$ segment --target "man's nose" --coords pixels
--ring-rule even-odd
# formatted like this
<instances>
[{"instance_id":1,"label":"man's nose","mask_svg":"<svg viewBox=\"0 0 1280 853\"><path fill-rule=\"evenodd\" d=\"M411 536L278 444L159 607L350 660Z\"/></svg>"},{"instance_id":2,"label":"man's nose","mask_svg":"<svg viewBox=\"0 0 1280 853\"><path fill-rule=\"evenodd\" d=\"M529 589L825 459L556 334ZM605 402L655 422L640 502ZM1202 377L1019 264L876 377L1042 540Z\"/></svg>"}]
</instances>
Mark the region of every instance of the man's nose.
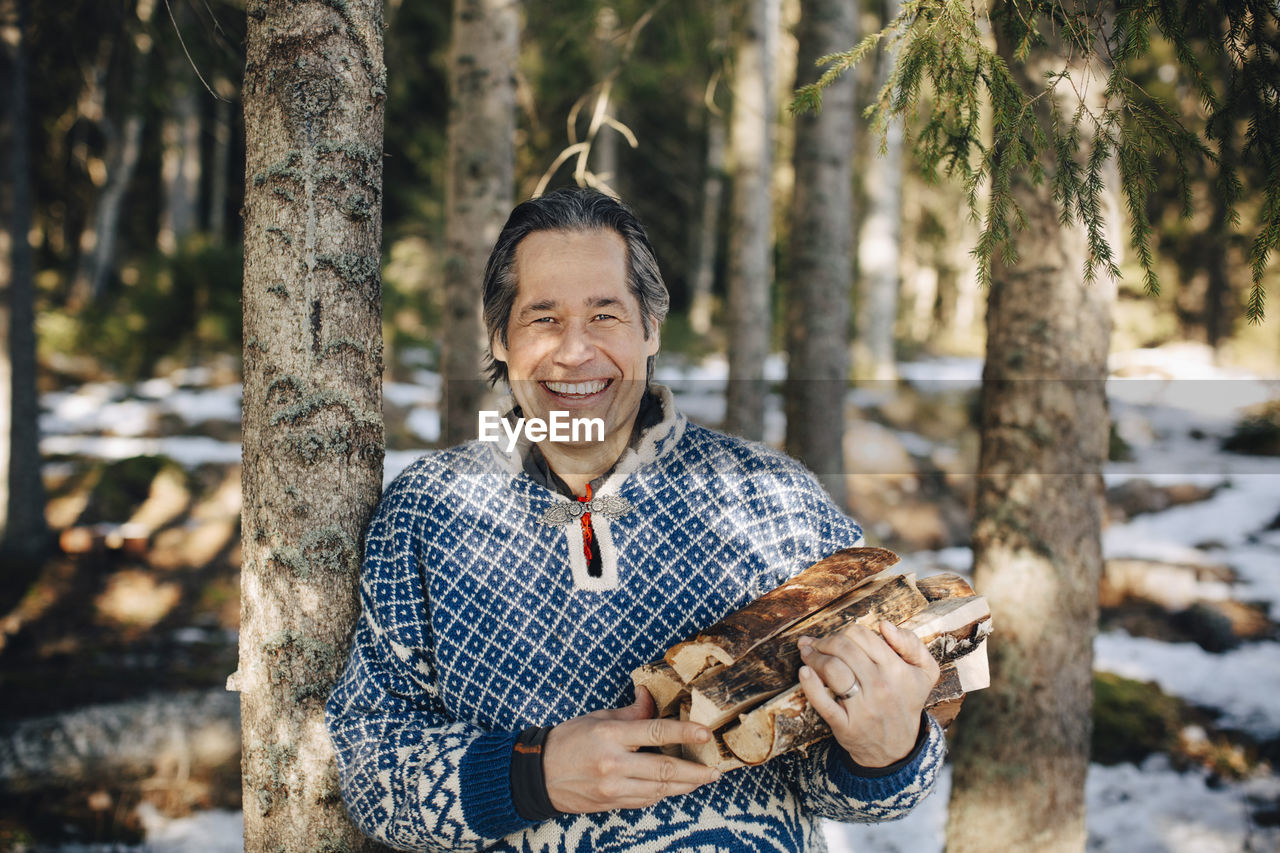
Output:
<instances>
[{"instance_id":1,"label":"man's nose","mask_svg":"<svg viewBox=\"0 0 1280 853\"><path fill-rule=\"evenodd\" d=\"M586 328L578 324L571 323L566 328L560 339L555 355L557 363L567 366L577 366L587 362L593 357L594 347Z\"/></svg>"}]
</instances>

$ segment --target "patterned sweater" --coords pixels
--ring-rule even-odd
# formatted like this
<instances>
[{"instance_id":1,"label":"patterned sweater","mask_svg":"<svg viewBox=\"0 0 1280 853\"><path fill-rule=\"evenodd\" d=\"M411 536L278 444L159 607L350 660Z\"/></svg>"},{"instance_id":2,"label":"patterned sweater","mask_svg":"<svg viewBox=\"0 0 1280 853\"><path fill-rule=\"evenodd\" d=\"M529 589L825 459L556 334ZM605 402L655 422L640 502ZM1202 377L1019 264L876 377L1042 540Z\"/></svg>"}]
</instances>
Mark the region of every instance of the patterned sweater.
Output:
<instances>
[{"instance_id":1,"label":"patterned sweater","mask_svg":"<svg viewBox=\"0 0 1280 853\"><path fill-rule=\"evenodd\" d=\"M358 826L383 842L405 850L584 851L824 851L820 818L878 822L903 816L932 789L945 749L936 723L916 760L888 777L866 778L850 773L830 738L807 751L727 773L718 781L644 809L567 816L534 824L515 813L508 777L513 745L521 730L632 702L631 670L834 551L860 542L861 528L837 510L809 473L783 454L691 424L674 410L669 392L658 387L664 418L627 451L598 491L592 521L602 558L603 576L588 576L579 523L555 523L570 513L547 511L568 499L534 483L521 469L521 447L503 455L497 444L474 442L419 459L390 485L369 530L361 588L363 608L347 669L327 704L327 723L337 755L344 801ZM623 515L599 510L620 505L619 497L631 505Z\"/></svg>"}]
</instances>

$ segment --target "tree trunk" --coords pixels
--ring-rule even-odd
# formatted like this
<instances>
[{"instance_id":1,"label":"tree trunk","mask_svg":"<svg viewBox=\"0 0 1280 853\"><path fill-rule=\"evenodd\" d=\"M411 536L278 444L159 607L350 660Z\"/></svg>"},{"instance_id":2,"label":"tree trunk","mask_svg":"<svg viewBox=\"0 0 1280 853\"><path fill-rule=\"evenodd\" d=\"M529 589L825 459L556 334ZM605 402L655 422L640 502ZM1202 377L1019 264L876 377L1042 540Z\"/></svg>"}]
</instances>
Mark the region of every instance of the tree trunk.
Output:
<instances>
[{"instance_id":1,"label":"tree trunk","mask_svg":"<svg viewBox=\"0 0 1280 853\"><path fill-rule=\"evenodd\" d=\"M873 161L874 178L866 181L866 214L862 224L858 248L860 277L859 284L858 338L854 363L855 374L859 379L890 380L896 379L895 329L898 309L903 177L902 173L903 123L896 121L889 123L885 137L883 154ZM886 49L880 56L875 91L879 91L887 81L890 70L897 64L897 50ZM885 0L884 19L886 23L896 18L900 5L898 0Z\"/></svg>"},{"instance_id":2,"label":"tree trunk","mask_svg":"<svg viewBox=\"0 0 1280 853\"><path fill-rule=\"evenodd\" d=\"M791 215L791 256L787 297L788 372L784 398L787 418L786 449L818 476L839 506L845 502L843 439L845 428L844 400L848 376L848 324L852 266L852 144L854 133L855 75L844 75L824 91L821 112L797 116L794 153L795 185ZM805 0L798 29L797 86L807 85L818 78L817 60L857 41L854 7L843 0Z\"/></svg>"},{"instance_id":3,"label":"tree trunk","mask_svg":"<svg viewBox=\"0 0 1280 853\"><path fill-rule=\"evenodd\" d=\"M213 105L212 140L210 156L210 177L207 201L207 228L212 244L222 244L226 239L227 218L232 142L232 98L235 93L230 81L221 78L214 82L218 96Z\"/></svg>"},{"instance_id":4,"label":"tree trunk","mask_svg":"<svg viewBox=\"0 0 1280 853\"><path fill-rule=\"evenodd\" d=\"M74 309L97 302L103 293L114 266L125 195L131 184L141 158L150 60L153 43L149 35L135 27L126 27L130 42L137 48L130 53L131 68L124 121L119 126L112 117L103 115L102 129L107 141L107 177L93 214L81 235L79 248L81 256L70 290L69 304ZM149 24L155 4L138 3L137 16L143 25Z\"/></svg>"},{"instance_id":5,"label":"tree trunk","mask_svg":"<svg viewBox=\"0 0 1280 853\"><path fill-rule=\"evenodd\" d=\"M0 27L3 27L9 91L7 116L9 183L7 214L9 245L6 255L8 275L0 279L0 393L0 476L0 550L13 572L0 583L7 594L0 594L0 603L12 603L11 595L20 595L32 570L49 545L49 533L44 514L45 498L39 451L36 346L34 315L34 262L28 235L31 219L29 76L27 48L28 18L27 0L6 0L0 4Z\"/></svg>"},{"instance_id":6,"label":"tree trunk","mask_svg":"<svg viewBox=\"0 0 1280 853\"><path fill-rule=\"evenodd\" d=\"M323 721L323 704L343 667L359 604L357 590L364 531L379 496L385 447L381 411L380 266L384 88L382 0L347 0L343 3L251 0L248 7L247 56L243 94L246 132L245 265L244 285L243 556L239 669L228 684L241 692L246 850L367 849L371 846L350 823L339 795L336 770Z\"/></svg>"},{"instance_id":7,"label":"tree trunk","mask_svg":"<svg viewBox=\"0 0 1280 853\"><path fill-rule=\"evenodd\" d=\"M689 320L692 330L701 337L711 332L712 298L719 240L719 223L725 178L727 138L726 115L715 105L715 96L721 73L717 70L708 84L705 96L707 139L706 159L703 183L702 204L690 298ZM713 10L715 31L712 53L720 67L729 37L729 10L725 4L716 4Z\"/></svg>"},{"instance_id":8,"label":"tree trunk","mask_svg":"<svg viewBox=\"0 0 1280 853\"><path fill-rule=\"evenodd\" d=\"M455 0L451 58L451 97L448 136L449 158L446 206L445 321L441 365L444 393L443 442L450 446L476 437L476 416L485 398L486 386L482 378L485 337L480 314L480 291L487 257L513 204L516 75L515 68L518 50L519 5L511 0Z\"/></svg>"},{"instance_id":9,"label":"tree trunk","mask_svg":"<svg viewBox=\"0 0 1280 853\"><path fill-rule=\"evenodd\" d=\"M196 229L198 222L198 205L201 177L200 136L200 112L192 67L180 45L167 56L169 79L169 106L161 127L162 154L161 158L162 205L157 245L165 255L173 255ZM173 24L183 32L189 32L191 17L188 4L172 4Z\"/></svg>"},{"instance_id":10,"label":"tree trunk","mask_svg":"<svg viewBox=\"0 0 1280 853\"><path fill-rule=\"evenodd\" d=\"M735 55L732 116L729 145L734 180L728 272L729 324L729 378L724 429L746 438L760 441L764 436L764 412L767 389L764 377L764 362L770 351L772 255L773 75L780 14L780 0L746 0L746 9Z\"/></svg>"},{"instance_id":11,"label":"tree trunk","mask_svg":"<svg viewBox=\"0 0 1280 853\"><path fill-rule=\"evenodd\" d=\"M1086 845L1084 786L1088 766L1092 688L1092 647L1098 615L1097 592L1101 569L1102 466L1106 458L1109 420L1104 390L1113 282L1083 283L1082 272L1086 240L1081 226L1062 227L1047 183L1036 187L1019 175L1014 182L1015 198L1026 216L1026 227L1013 235L1021 262L1015 267L994 265L988 304L979 473L974 532L974 587L989 600L998 637L991 645L992 688L972 698L957 732L947 849L955 853L996 850L1079 851ZM1042 84L1042 73L1062 61L1052 45L1036 49L1026 65L1012 61L1010 40L996 16L997 46L1026 91Z\"/></svg>"}]
</instances>

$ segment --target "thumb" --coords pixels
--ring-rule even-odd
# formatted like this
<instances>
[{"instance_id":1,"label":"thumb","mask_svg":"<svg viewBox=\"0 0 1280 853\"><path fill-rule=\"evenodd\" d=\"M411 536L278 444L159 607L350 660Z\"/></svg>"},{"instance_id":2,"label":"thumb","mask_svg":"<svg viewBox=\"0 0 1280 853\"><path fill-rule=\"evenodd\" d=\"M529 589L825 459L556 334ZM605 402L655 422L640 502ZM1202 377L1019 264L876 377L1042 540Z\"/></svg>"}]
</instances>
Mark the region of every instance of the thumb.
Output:
<instances>
[{"instance_id":1,"label":"thumb","mask_svg":"<svg viewBox=\"0 0 1280 853\"><path fill-rule=\"evenodd\" d=\"M636 689L636 700L630 705L617 709L611 713L614 719L626 720L641 720L650 719L656 716L656 704L648 690L640 685Z\"/></svg>"},{"instance_id":2,"label":"thumb","mask_svg":"<svg viewBox=\"0 0 1280 853\"><path fill-rule=\"evenodd\" d=\"M915 634L888 621L882 621L879 626L881 634L886 641L902 659L911 665L926 670L938 666L924 643Z\"/></svg>"}]
</instances>

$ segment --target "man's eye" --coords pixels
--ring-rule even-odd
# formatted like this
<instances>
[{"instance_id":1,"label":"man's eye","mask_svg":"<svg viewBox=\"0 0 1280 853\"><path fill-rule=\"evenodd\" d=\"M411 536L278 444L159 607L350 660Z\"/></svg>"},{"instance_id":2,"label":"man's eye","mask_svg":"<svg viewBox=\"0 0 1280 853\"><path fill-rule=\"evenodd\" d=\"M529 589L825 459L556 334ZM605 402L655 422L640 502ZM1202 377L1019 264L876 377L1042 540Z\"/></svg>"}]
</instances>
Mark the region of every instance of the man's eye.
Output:
<instances>
[{"instance_id":1,"label":"man's eye","mask_svg":"<svg viewBox=\"0 0 1280 853\"><path fill-rule=\"evenodd\" d=\"M549 317L539 317L533 320L534 323L554 323L556 318L547 316Z\"/></svg>"},{"instance_id":2,"label":"man's eye","mask_svg":"<svg viewBox=\"0 0 1280 853\"><path fill-rule=\"evenodd\" d=\"M607 314L598 314L593 318L596 320L606 321L615 320L619 319L616 316Z\"/></svg>"}]
</instances>

